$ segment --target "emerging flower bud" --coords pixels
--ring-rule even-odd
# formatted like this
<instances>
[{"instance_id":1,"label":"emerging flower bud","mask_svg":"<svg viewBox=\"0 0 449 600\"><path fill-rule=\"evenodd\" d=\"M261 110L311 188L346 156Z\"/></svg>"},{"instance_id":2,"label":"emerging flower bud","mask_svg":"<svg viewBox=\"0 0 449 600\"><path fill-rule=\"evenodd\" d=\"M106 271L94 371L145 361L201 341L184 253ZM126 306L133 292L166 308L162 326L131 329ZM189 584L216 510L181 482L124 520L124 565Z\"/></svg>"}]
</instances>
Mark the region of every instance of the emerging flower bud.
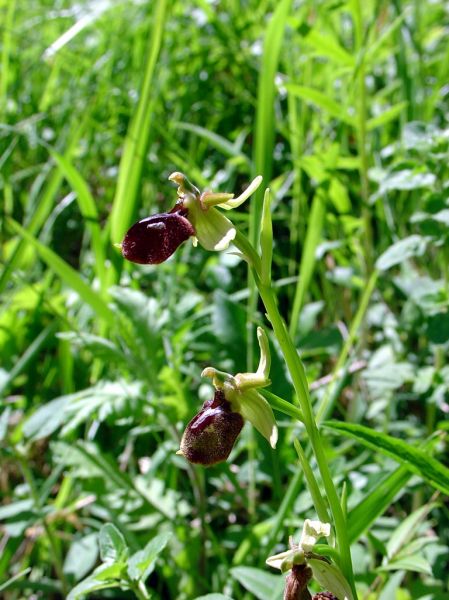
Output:
<instances>
[{"instance_id":1,"label":"emerging flower bud","mask_svg":"<svg viewBox=\"0 0 449 600\"><path fill-rule=\"evenodd\" d=\"M186 459L193 463L209 466L227 459L244 424L242 416L238 413L232 411L230 403L226 400L224 392L216 389L213 399L205 402L201 410L190 422L186 428L181 441L179 454L184 455Z\"/></svg>"},{"instance_id":2,"label":"emerging flower bud","mask_svg":"<svg viewBox=\"0 0 449 600\"><path fill-rule=\"evenodd\" d=\"M324 591L326 592L319 592L312 597L312 600L338 600L336 596L330 592Z\"/></svg>"},{"instance_id":3,"label":"emerging flower bud","mask_svg":"<svg viewBox=\"0 0 449 600\"><path fill-rule=\"evenodd\" d=\"M167 260L182 243L195 234L193 227L184 215L185 211L179 210L168 213L163 213L146 218L133 225L126 234L121 246L123 257L133 262L141 264L158 264Z\"/></svg>"}]
</instances>

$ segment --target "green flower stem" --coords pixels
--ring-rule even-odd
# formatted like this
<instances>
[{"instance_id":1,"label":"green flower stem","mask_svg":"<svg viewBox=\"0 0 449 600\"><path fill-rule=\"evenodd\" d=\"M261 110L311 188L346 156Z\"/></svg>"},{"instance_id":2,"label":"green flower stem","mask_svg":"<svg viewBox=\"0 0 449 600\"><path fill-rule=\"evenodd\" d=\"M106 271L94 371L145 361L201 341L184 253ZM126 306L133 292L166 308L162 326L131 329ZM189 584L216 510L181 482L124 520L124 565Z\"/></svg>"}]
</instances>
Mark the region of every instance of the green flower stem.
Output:
<instances>
[{"instance_id":1,"label":"green flower stem","mask_svg":"<svg viewBox=\"0 0 449 600\"><path fill-rule=\"evenodd\" d=\"M269 391L265 389L259 389L259 393L267 399L273 409L277 411L281 412L289 416L302 422L304 422L302 411L298 408L294 406L289 402L283 399Z\"/></svg>"},{"instance_id":2,"label":"green flower stem","mask_svg":"<svg viewBox=\"0 0 449 600\"><path fill-rule=\"evenodd\" d=\"M253 275L270 322L283 354L292 379L298 402L302 412L305 426L317 463L333 516L337 543L342 571L353 589L354 597L357 598L355 587L346 523L337 493L331 475L318 428L315 421L304 367L290 336L285 322L279 312L275 291L271 286L263 285L260 279L260 259L249 241L238 230L234 243L239 250L243 253L252 267Z\"/></svg>"}]
</instances>

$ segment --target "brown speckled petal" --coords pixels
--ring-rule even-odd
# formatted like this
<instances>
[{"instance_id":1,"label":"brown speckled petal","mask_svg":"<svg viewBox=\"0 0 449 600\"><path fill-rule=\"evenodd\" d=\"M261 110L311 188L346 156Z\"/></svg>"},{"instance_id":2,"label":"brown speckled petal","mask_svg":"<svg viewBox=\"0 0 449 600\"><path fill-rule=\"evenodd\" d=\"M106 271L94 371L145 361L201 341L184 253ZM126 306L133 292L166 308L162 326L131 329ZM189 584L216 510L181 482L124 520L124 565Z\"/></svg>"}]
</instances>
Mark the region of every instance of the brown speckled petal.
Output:
<instances>
[{"instance_id":1,"label":"brown speckled petal","mask_svg":"<svg viewBox=\"0 0 449 600\"><path fill-rule=\"evenodd\" d=\"M189 237L195 235L195 231L188 219L178 211L155 215L142 220L133 225L126 234L121 247L123 257L129 261L141 264L160 264L169 258L182 242L186 241Z\"/></svg>"},{"instance_id":2,"label":"brown speckled petal","mask_svg":"<svg viewBox=\"0 0 449 600\"><path fill-rule=\"evenodd\" d=\"M187 460L193 463L209 466L226 460L231 452L236 439L244 425L244 420L239 413L233 412L222 391L216 390L213 400L206 401L201 410L190 422L186 428L181 441L180 450Z\"/></svg>"}]
</instances>

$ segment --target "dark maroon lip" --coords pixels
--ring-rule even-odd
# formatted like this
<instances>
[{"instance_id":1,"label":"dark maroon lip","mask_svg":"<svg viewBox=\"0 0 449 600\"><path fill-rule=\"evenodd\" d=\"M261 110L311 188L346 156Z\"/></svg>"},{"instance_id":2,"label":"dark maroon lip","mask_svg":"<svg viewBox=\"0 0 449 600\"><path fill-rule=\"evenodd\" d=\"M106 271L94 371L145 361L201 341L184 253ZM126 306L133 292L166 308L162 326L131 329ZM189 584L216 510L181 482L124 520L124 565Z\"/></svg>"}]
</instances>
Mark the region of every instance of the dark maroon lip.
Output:
<instances>
[{"instance_id":1,"label":"dark maroon lip","mask_svg":"<svg viewBox=\"0 0 449 600\"><path fill-rule=\"evenodd\" d=\"M233 412L230 404L226 399L223 391L217 389L213 398L205 402L198 414L194 416L185 429L181 443L181 450L186 459L193 463L209 466L223 461L227 459L244 424L243 418L238 412Z\"/></svg>"},{"instance_id":2,"label":"dark maroon lip","mask_svg":"<svg viewBox=\"0 0 449 600\"><path fill-rule=\"evenodd\" d=\"M122 254L125 259L140 264L160 264L169 258L182 243L195 234L194 228L184 215L188 212L180 205L175 205L172 212L159 214L148 217L136 223L128 230L122 243Z\"/></svg>"}]
</instances>

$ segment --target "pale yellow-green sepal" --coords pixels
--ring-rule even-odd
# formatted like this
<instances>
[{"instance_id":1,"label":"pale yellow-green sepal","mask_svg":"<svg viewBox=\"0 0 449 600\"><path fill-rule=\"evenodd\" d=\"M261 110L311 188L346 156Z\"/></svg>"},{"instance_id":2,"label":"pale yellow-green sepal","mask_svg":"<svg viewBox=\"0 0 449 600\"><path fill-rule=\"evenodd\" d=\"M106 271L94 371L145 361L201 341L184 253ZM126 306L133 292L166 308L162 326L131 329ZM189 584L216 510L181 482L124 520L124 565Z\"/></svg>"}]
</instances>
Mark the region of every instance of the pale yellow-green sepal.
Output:
<instances>
[{"instance_id":1,"label":"pale yellow-green sepal","mask_svg":"<svg viewBox=\"0 0 449 600\"><path fill-rule=\"evenodd\" d=\"M278 431L274 415L271 407L267 401L254 389L246 389L240 393L240 402L239 411L245 420L246 419L258 430L261 435L267 439L272 447L275 449L278 437Z\"/></svg>"},{"instance_id":2,"label":"pale yellow-green sepal","mask_svg":"<svg viewBox=\"0 0 449 600\"><path fill-rule=\"evenodd\" d=\"M227 249L236 236L236 230L231 221L224 216L219 211L212 207L206 210L198 208L195 212L193 222L194 220L195 233L199 243L207 250L212 251L219 251Z\"/></svg>"},{"instance_id":3,"label":"pale yellow-green sepal","mask_svg":"<svg viewBox=\"0 0 449 600\"><path fill-rule=\"evenodd\" d=\"M218 206L223 209L230 210L236 208L248 199L250 195L254 193L260 185L262 181L262 176L257 176L249 185L243 193L239 196L235 198L230 199L225 202L219 204Z\"/></svg>"}]
</instances>

